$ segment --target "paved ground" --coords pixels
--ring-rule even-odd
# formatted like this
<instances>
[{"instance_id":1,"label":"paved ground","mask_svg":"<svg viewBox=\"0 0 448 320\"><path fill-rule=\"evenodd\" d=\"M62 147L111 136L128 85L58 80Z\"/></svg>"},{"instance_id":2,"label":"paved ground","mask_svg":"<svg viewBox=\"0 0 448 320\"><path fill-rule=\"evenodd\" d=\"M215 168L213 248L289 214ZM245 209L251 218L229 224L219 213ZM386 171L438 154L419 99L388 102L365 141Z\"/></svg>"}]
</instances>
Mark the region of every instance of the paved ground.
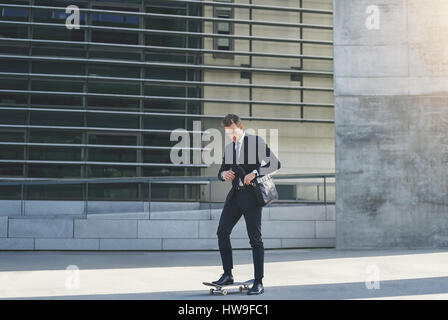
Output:
<instances>
[{"instance_id":1,"label":"paved ground","mask_svg":"<svg viewBox=\"0 0 448 320\"><path fill-rule=\"evenodd\" d=\"M334 249L296 249L292 250L265 250L265 294L254 298L237 292L225 296L217 295L209 295L208 287L202 286L202 281L212 281L220 277L221 271L219 252L215 251L191 252L0 252L0 298L53 299L171 299L318 299L448 299L448 250L422 250L342 251ZM247 250L234 250L234 272L235 280L242 281L252 278L253 269L251 251Z\"/></svg>"}]
</instances>

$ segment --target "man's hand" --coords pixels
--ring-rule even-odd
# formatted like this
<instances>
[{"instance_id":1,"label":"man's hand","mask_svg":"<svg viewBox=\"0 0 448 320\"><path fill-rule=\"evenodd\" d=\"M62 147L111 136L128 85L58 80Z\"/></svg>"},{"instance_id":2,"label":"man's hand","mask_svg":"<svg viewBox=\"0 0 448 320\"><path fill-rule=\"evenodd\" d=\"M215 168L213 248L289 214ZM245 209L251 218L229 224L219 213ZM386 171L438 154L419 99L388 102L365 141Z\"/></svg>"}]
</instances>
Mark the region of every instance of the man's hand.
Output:
<instances>
[{"instance_id":1,"label":"man's hand","mask_svg":"<svg viewBox=\"0 0 448 320\"><path fill-rule=\"evenodd\" d=\"M256 177L255 174L256 173L251 173L247 174L244 178L244 184L250 184L251 181Z\"/></svg>"},{"instance_id":2,"label":"man's hand","mask_svg":"<svg viewBox=\"0 0 448 320\"><path fill-rule=\"evenodd\" d=\"M221 177L226 181L232 181L235 177L235 175L233 171L231 170L227 170L229 171L224 171L221 173Z\"/></svg>"}]
</instances>

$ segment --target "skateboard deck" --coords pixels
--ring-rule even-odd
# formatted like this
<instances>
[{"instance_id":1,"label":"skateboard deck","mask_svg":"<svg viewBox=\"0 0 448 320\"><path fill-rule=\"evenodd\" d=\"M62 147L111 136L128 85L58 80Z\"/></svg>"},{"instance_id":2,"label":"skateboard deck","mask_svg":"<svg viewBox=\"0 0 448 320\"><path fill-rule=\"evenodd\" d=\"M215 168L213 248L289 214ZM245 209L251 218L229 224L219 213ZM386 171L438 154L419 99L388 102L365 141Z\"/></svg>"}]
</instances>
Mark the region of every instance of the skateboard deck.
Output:
<instances>
[{"instance_id":1,"label":"skateboard deck","mask_svg":"<svg viewBox=\"0 0 448 320\"><path fill-rule=\"evenodd\" d=\"M239 287L239 292L243 292L245 290L249 290L249 286L253 284L254 280L255 279L253 279L243 282L235 282L232 284L220 285L210 282L203 282L203 285L215 287L210 289L210 294L213 295L216 291L216 293L220 293L223 295L227 295L228 291L223 288L232 287Z\"/></svg>"}]
</instances>

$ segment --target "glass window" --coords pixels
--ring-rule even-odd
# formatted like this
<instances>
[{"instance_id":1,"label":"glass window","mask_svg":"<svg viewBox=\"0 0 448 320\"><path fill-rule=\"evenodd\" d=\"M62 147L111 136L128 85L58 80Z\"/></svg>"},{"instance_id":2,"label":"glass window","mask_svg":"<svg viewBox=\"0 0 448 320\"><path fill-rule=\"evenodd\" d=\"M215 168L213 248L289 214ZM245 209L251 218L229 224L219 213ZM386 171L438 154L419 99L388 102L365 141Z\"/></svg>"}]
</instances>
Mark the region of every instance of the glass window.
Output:
<instances>
[{"instance_id":1,"label":"glass window","mask_svg":"<svg viewBox=\"0 0 448 320\"><path fill-rule=\"evenodd\" d=\"M85 75L85 64L79 63L48 62L42 61L36 62L38 61L32 61L32 73L55 74L79 75Z\"/></svg>"},{"instance_id":2,"label":"glass window","mask_svg":"<svg viewBox=\"0 0 448 320\"><path fill-rule=\"evenodd\" d=\"M120 50L109 48L107 50L103 50L99 48L93 48L89 51L90 57L91 58L106 59L121 60L125 60L140 61L140 53L138 52L131 52L128 50L133 50L131 49L122 49ZM114 66L109 66L109 68L114 69L116 68L116 65L112 65ZM125 68L128 68L128 66L124 67ZM119 68L123 68L123 67L117 67Z\"/></svg>"},{"instance_id":3,"label":"glass window","mask_svg":"<svg viewBox=\"0 0 448 320\"><path fill-rule=\"evenodd\" d=\"M8 146L2 145L0 148L0 159L7 160L23 160L24 158L24 147L22 146Z\"/></svg>"},{"instance_id":4,"label":"glass window","mask_svg":"<svg viewBox=\"0 0 448 320\"><path fill-rule=\"evenodd\" d=\"M25 73L28 73L28 62L26 61L17 60L5 59L1 59L0 62L0 71L3 72Z\"/></svg>"},{"instance_id":5,"label":"glass window","mask_svg":"<svg viewBox=\"0 0 448 320\"><path fill-rule=\"evenodd\" d=\"M21 186L0 186L0 200L20 200L21 198ZM0 170L0 176L2 175L1 172L1 167Z\"/></svg>"},{"instance_id":6,"label":"glass window","mask_svg":"<svg viewBox=\"0 0 448 320\"><path fill-rule=\"evenodd\" d=\"M144 128L147 129L161 129L172 130L180 128L185 128L185 119L182 117L172 117L150 116L145 116L144 119Z\"/></svg>"},{"instance_id":7,"label":"glass window","mask_svg":"<svg viewBox=\"0 0 448 320\"><path fill-rule=\"evenodd\" d=\"M107 43L131 44L138 45L138 32L121 32L116 30L114 31L101 31L92 29L92 42Z\"/></svg>"},{"instance_id":8,"label":"glass window","mask_svg":"<svg viewBox=\"0 0 448 320\"><path fill-rule=\"evenodd\" d=\"M22 177L23 175L23 164L19 163L0 163L0 176L3 177Z\"/></svg>"},{"instance_id":9,"label":"glass window","mask_svg":"<svg viewBox=\"0 0 448 320\"><path fill-rule=\"evenodd\" d=\"M139 128L138 116L134 115L127 115L117 114L119 115L111 114L87 114L87 122L89 127L96 127L119 128Z\"/></svg>"},{"instance_id":10,"label":"glass window","mask_svg":"<svg viewBox=\"0 0 448 320\"><path fill-rule=\"evenodd\" d=\"M145 69L145 77L151 79L175 80L186 80L186 71L185 69L175 68L168 68L152 67L148 67L146 68Z\"/></svg>"},{"instance_id":11,"label":"glass window","mask_svg":"<svg viewBox=\"0 0 448 320\"><path fill-rule=\"evenodd\" d=\"M183 100L164 100L153 99L149 100L144 100L144 105L145 111L152 111L159 112L157 111L168 112L184 112L185 110L185 101Z\"/></svg>"},{"instance_id":12,"label":"glass window","mask_svg":"<svg viewBox=\"0 0 448 320\"><path fill-rule=\"evenodd\" d=\"M49 107L50 106L63 106L78 107L83 106L83 101L81 96L76 96L68 94L64 95L37 94L33 94L31 97L31 104L35 106Z\"/></svg>"},{"instance_id":13,"label":"glass window","mask_svg":"<svg viewBox=\"0 0 448 320\"><path fill-rule=\"evenodd\" d=\"M186 42L187 37L182 35L171 35L151 34L146 34L145 37L146 45L156 46L173 47L185 48L186 46L187 40Z\"/></svg>"},{"instance_id":14,"label":"glass window","mask_svg":"<svg viewBox=\"0 0 448 320\"><path fill-rule=\"evenodd\" d=\"M101 64L89 64L89 75L96 76L117 77L136 78L140 78L140 67L132 67L128 66L124 67L115 65L113 66Z\"/></svg>"},{"instance_id":15,"label":"glass window","mask_svg":"<svg viewBox=\"0 0 448 320\"><path fill-rule=\"evenodd\" d=\"M28 33L27 26L13 26L3 25L0 29L0 38L28 38Z\"/></svg>"},{"instance_id":16,"label":"glass window","mask_svg":"<svg viewBox=\"0 0 448 320\"><path fill-rule=\"evenodd\" d=\"M26 105L27 103L27 94L25 93L10 93L12 94L6 93L2 93L0 96L0 105L12 106L17 105Z\"/></svg>"},{"instance_id":17,"label":"glass window","mask_svg":"<svg viewBox=\"0 0 448 320\"><path fill-rule=\"evenodd\" d=\"M92 14L92 25L107 26L130 27L138 27L139 19L137 15L125 15L117 13L118 14L110 13L105 13L97 12ZM111 7L102 8L94 7L100 9L114 10L115 9L119 11L130 11L129 8L109 8Z\"/></svg>"},{"instance_id":18,"label":"glass window","mask_svg":"<svg viewBox=\"0 0 448 320\"><path fill-rule=\"evenodd\" d=\"M80 81L65 81L59 80L55 81L47 80L31 80L31 90L36 91L49 91L72 92L83 92L83 88L84 84Z\"/></svg>"},{"instance_id":19,"label":"glass window","mask_svg":"<svg viewBox=\"0 0 448 320\"><path fill-rule=\"evenodd\" d=\"M32 56L42 56L65 57L69 57L86 58L86 50L78 46L74 46L63 44L65 45L60 47L56 47L52 44L42 45L38 45L32 44ZM40 61L36 63L41 63Z\"/></svg>"},{"instance_id":20,"label":"glass window","mask_svg":"<svg viewBox=\"0 0 448 320\"><path fill-rule=\"evenodd\" d=\"M65 8L69 4L64 4L62 9L49 9L35 8L33 11L33 16L34 22L55 23L65 23L67 18L73 14L71 13L66 13ZM79 15L80 19L80 24L85 24L86 18L86 13L81 11Z\"/></svg>"},{"instance_id":21,"label":"glass window","mask_svg":"<svg viewBox=\"0 0 448 320\"><path fill-rule=\"evenodd\" d=\"M144 167L143 170L143 175L146 176L184 176L185 174L185 168L179 167Z\"/></svg>"},{"instance_id":22,"label":"glass window","mask_svg":"<svg viewBox=\"0 0 448 320\"><path fill-rule=\"evenodd\" d=\"M88 177L92 178L97 177L135 177L136 175L136 167L122 166L109 166L95 165L91 165L89 166L88 167Z\"/></svg>"},{"instance_id":23,"label":"glass window","mask_svg":"<svg viewBox=\"0 0 448 320\"><path fill-rule=\"evenodd\" d=\"M143 154L143 161L146 163L172 163L170 159L170 156L171 150L151 150L149 151L144 151Z\"/></svg>"},{"instance_id":24,"label":"glass window","mask_svg":"<svg viewBox=\"0 0 448 320\"><path fill-rule=\"evenodd\" d=\"M25 21L27 21L29 13L28 9L24 8L19 8L5 7L0 9L0 17L4 20Z\"/></svg>"},{"instance_id":25,"label":"glass window","mask_svg":"<svg viewBox=\"0 0 448 320\"><path fill-rule=\"evenodd\" d=\"M94 148L89 148L88 153L88 161L109 162L136 162L137 158L137 151L135 150L116 149Z\"/></svg>"},{"instance_id":26,"label":"glass window","mask_svg":"<svg viewBox=\"0 0 448 320\"><path fill-rule=\"evenodd\" d=\"M88 143L90 144L103 145L126 145L135 146L137 143L137 136L127 135L112 135L98 134L90 133L88 136Z\"/></svg>"},{"instance_id":27,"label":"glass window","mask_svg":"<svg viewBox=\"0 0 448 320\"><path fill-rule=\"evenodd\" d=\"M80 131L55 130L30 129L30 134L29 141L35 143L57 143L74 144L78 144L82 143L82 132Z\"/></svg>"},{"instance_id":28,"label":"glass window","mask_svg":"<svg viewBox=\"0 0 448 320\"><path fill-rule=\"evenodd\" d=\"M27 90L28 86L27 85L27 80L11 79L3 78L1 79L0 80L0 88L3 90Z\"/></svg>"},{"instance_id":29,"label":"glass window","mask_svg":"<svg viewBox=\"0 0 448 320\"><path fill-rule=\"evenodd\" d=\"M35 178L81 178L81 165L70 165L66 164L62 165L58 164L28 164L28 176Z\"/></svg>"},{"instance_id":30,"label":"glass window","mask_svg":"<svg viewBox=\"0 0 448 320\"><path fill-rule=\"evenodd\" d=\"M174 97L185 97L186 95L186 90L184 87L176 86L165 86L149 85L145 85L144 90L145 88L145 95L149 96L153 96Z\"/></svg>"},{"instance_id":31,"label":"glass window","mask_svg":"<svg viewBox=\"0 0 448 320\"><path fill-rule=\"evenodd\" d=\"M30 114L30 125L38 125L59 126L83 126L83 113L54 112L44 112L32 111Z\"/></svg>"},{"instance_id":32,"label":"glass window","mask_svg":"<svg viewBox=\"0 0 448 320\"><path fill-rule=\"evenodd\" d=\"M72 148L50 147L29 147L29 160L34 160L57 161L81 161L81 148Z\"/></svg>"},{"instance_id":33,"label":"glass window","mask_svg":"<svg viewBox=\"0 0 448 320\"><path fill-rule=\"evenodd\" d=\"M22 131L12 131L0 130L0 141L3 142L24 142L24 132Z\"/></svg>"},{"instance_id":34,"label":"glass window","mask_svg":"<svg viewBox=\"0 0 448 320\"><path fill-rule=\"evenodd\" d=\"M137 82L108 82L90 81L88 85L88 91L91 93L109 93L113 94L132 95L140 95L140 84Z\"/></svg>"},{"instance_id":35,"label":"glass window","mask_svg":"<svg viewBox=\"0 0 448 320\"><path fill-rule=\"evenodd\" d=\"M87 99L89 107L94 108L105 108L128 109L135 109L135 110L139 108L139 98L122 98L116 97L98 96L100 97L92 96L88 96Z\"/></svg>"},{"instance_id":36,"label":"glass window","mask_svg":"<svg viewBox=\"0 0 448 320\"><path fill-rule=\"evenodd\" d=\"M179 141L170 141L170 133L149 133L143 135L143 142L145 146L172 146L176 145Z\"/></svg>"},{"instance_id":37,"label":"glass window","mask_svg":"<svg viewBox=\"0 0 448 320\"><path fill-rule=\"evenodd\" d=\"M75 29L70 30L70 29L65 28L65 25L60 27L51 27L33 26L33 38L36 39L56 40L71 41L85 41L85 28Z\"/></svg>"},{"instance_id":38,"label":"glass window","mask_svg":"<svg viewBox=\"0 0 448 320\"><path fill-rule=\"evenodd\" d=\"M32 186L27 186L26 189L27 200L83 200L84 192L83 193L84 186L80 184L76 185L54 185Z\"/></svg>"},{"instance_id":39,"label":"glass window","mask_svg":"<svg viewBox=\"0 0 448 320\"><path fill-rule=\"evenodd\" d=\"M0 110L0 123L3 124L15 124L22 125L26 124L26 111L5 110Z\"/></svg>"},{"instance_id":40,"label":"glass window","mask_svg":"<svg viewBox=\"0 0 448 320\"><path fill-rule=\"evenodd\" d=\"M139 200L138 184L111 184L107 185L103 184L90 184L89 187L89 200L103 200L122 201Z\"/></svg>"}]
</instances>

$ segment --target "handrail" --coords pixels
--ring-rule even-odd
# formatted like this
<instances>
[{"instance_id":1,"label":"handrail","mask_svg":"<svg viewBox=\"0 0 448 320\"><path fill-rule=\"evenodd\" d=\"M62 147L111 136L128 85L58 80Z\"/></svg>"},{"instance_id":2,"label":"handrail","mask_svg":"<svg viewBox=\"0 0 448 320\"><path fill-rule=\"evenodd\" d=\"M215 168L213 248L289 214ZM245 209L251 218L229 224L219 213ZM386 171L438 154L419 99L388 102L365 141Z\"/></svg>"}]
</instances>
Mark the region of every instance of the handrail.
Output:
<instances>
[{"instance_id":1,"label":"handrail","mask_svg":"<svg viewBox=\"0 0 448 320\"><path fill-rule=\"evenodd\" d=\"M154 177L111 178L86 178L64 179L21 178L0 178L0 186L21 186L21 216L25 215L25 198L24 196L25 186L36 185L56 185L81 184L85 185L84 192L84 215L87 216L88 210L88 197L90 184L107 184L130 183L148 183L148 203L151 203L151 184L191 184L208 185L208 197L209 207L211 210L211 181L219 181L217 176L182 176L178 177L156 176ZM323 193L324 198L323 201L306 201L306 203L323 204L334 203L327 201L327 179L336 177L334 173L318 173L314 174L278 174L272 175L274 180L299 179L309 179L318 178L323 179L324 188ZM285 200L284 203L304 203L304 201L290 200ZM151 204L148 208L150 215L151 209Z\"/></svg>"}]
</instances>

